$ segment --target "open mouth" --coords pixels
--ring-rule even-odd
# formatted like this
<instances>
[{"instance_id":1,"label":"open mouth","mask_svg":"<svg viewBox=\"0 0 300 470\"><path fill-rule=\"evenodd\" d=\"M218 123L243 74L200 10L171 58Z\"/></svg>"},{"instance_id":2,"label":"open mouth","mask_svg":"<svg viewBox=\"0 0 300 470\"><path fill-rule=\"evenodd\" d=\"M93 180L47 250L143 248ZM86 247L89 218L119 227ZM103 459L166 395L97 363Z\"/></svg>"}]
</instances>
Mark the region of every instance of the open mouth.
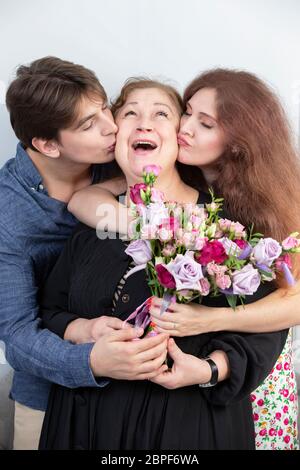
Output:
<instances>
[{"instance_id":1,"label":"open mouth","mask_svg":"<svg viewBox=\"0 0 300 470\"><path fill-rule=\"evenodd\" d=\"M156 149L157 148L157 144L155 142L147 140L137 140L133 142L132 147L135 151L148 152L150 152Z\"/></svg>"}]
</instances>

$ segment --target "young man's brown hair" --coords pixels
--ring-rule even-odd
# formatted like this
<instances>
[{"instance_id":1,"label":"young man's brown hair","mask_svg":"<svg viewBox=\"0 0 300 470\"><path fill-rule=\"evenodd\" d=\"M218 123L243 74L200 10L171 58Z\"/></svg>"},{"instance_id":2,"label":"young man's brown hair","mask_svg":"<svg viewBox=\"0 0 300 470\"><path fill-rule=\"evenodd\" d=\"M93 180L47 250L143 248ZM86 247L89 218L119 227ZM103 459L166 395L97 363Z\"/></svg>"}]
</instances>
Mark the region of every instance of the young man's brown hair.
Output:
<instances>
[{"instance_id":1,"label":"young man's brown hair","mask_svg":"<svg viewBox=\"0 0 300 470\"><path fill-rule=\"evenodd\" d=\"M32 144L32 139L36 137L49 140L54 139L59 140L59 131L72 126L77 116L77 108L83 96L89 96L106 101L107 97L105 92L94 72L80 65L51 56L36 60L27 66L22 65L17 70L16 77L9 86L6 97L6 104L10 114L11 124L18 138L24 146L36 150Z\"/></svg>"}]
</instances>

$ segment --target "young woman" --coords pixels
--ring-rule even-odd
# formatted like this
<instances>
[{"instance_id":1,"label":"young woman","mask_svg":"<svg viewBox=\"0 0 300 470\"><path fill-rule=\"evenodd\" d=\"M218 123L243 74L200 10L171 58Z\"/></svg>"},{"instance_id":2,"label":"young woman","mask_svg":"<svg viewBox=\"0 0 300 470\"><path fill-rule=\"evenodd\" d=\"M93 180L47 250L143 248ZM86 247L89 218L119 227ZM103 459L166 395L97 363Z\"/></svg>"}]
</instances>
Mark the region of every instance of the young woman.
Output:
<instances>
[{"instance_id":1,"label":"young woman","mask_svg":"<svg viewBox=\"0 0 300 470\"><path fill-rule=\"evenodd\" d=\"M298 157L293 147L286 117L275 95L262 81L250 73L219 69L206 72L195 79L187 88L184 95L185 113L182 118L179 136L179 161L186 165L193 165L192 170L195 174L195 165L201 169L200 181L214 187L217 194L225 197L225 206L234 220L238 220L248 226L254 223L256 230L278 239L283 239L292 231L297 230L300 226L299 220L300 208L299 184L300 174ZM300 323L299 295L299 285L292 289L279 289L265 298L235 312L228 308L209 308L197 305L177 305L161 317L159 313L159 298L151 311L159 331L178 337L216 331L267 332L290 327ZM297 432L297 389L292 360L291 335L288 341L274 369L263 385L251 395L256 432L256 449L298 449ZM80 219L93 226L99 222L95 214L100 201L116 204L108 194L96 188L89 188L85 191L77 193L69 205L72 212ZM119 220L120 230L126 231L126 217Z\"/></svg>"},{"instance_id":2,"label":"young woman","mask_svg":"<svg viewBox=\"0 0 300 470\"><path fill-rule=\"evenodd\" d=\"M224 332L215 334L196 335L177 339L177 345L170 339L169 350L171 355L180 354L184 371L176 385L170 389L159 384L162 373L149 380L114 380L114 373L109 371L106 375L112 379L105 388L84 388L73 390L55 385L52 389L41 438L40 449L254 449L254 429L249 394L267 375L274 364L286 340L286 332L247 335ZM130 259L125 252L126 244L118 238L98 238L94 230L81 225L69 242L46 283L43 299L42 319L47 328L64 333L69 322L78 316L87 319L108 314L124 319L150 295L144 271L136 272L124 281L124 276L130 267ZM157 181L157 187L164 192L167 199L175 199L179 202L205 203L207 196L182 182L175 165L177 156L177 135L180 117L180 99L172 88L150 81L134 81L125 85L114 108L115 119L119 129L115 152L116 159L126 177L128 195L130 186L140 181L145 164L160 164L162 170ZM199 387L212 379L212 367L215 380L214 386L208 389ZM166 344L159 358L162 364L167 353ZM257 295L264 296L267 291L263 287Z\"/></svg>"}]
</instances>

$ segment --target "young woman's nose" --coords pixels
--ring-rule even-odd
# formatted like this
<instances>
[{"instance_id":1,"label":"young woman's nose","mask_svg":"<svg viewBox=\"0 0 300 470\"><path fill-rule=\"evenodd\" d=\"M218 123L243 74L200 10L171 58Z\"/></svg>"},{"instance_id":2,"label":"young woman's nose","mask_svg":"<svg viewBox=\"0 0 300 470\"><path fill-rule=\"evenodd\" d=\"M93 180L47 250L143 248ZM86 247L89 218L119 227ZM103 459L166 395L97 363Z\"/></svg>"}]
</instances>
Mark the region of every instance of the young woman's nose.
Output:
<instances>
[{"instance_id":1,"label":"young woman's nose","mask_svg":"<svg viewBox=\"0 0 300 470\"><path fill-rule=\"evenodd\" d=\"M187 135L193 137L194 135L193 127L189 121L186 121L180 125L179 133L182 134Z\"/></svg>"}]
</instances>

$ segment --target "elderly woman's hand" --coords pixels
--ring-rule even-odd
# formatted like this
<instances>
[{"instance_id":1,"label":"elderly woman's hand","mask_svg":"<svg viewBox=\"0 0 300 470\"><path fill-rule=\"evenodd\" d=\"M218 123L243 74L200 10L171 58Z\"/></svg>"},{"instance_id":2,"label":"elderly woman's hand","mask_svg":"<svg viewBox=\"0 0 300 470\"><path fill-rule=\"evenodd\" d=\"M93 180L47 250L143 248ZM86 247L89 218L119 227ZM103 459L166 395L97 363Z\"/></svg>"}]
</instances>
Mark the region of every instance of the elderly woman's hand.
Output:
<instances>
[{"instance_id":1,"label":"elderly woman's hand","mask_svg":"<svg viewBox=\"0 0 300 470\"><path fill-rule=\"evenodd\" d=\"M192 385L201 384L205 384L211 380L212 373L209 365L206 360L184 353L177 345L174 339L170 338L168 341L168 354L173 360L173 364L172 368L157 374L149 380L168 389L175 389ZM215 363L218 369L218 382L228 379L230 376L230 364L227 354L221 350L212 351L209 356Z\"/></svg>"},{"instance_id":2,"label":"elderly woman's hand","mask_svg":"<svg viewBox=\"0 0 300 470\"><path fill-rule=\"evenodd\" d=\"M168 310L161 315L160 311L162 303L162 299L157 297L153 297L150 310L151 319L156 325L156 331L165 333L171 336L178 337L191 336L203 333L220 331L226 329L226 323L225 325L226 315L221 308L207 307L196 303L184 304L174 303L170 304Z\"/></svg>"},{"instance_id":3,"label":"elderly woman's hand","mask_svg":"<svg viewBox=\"0 0 300 470\"><path fill-rule=\"evenodd\" d=\"M174 361L172 368L159 374L151 379L151 381L168 389L176 389L182 387L208 382L211 377L211 371L210 367L205 360L200 359L197 357L182 352L173 339L169 339L168 344L168 352L170 356Z\"/></svg>"}]
</instances>

